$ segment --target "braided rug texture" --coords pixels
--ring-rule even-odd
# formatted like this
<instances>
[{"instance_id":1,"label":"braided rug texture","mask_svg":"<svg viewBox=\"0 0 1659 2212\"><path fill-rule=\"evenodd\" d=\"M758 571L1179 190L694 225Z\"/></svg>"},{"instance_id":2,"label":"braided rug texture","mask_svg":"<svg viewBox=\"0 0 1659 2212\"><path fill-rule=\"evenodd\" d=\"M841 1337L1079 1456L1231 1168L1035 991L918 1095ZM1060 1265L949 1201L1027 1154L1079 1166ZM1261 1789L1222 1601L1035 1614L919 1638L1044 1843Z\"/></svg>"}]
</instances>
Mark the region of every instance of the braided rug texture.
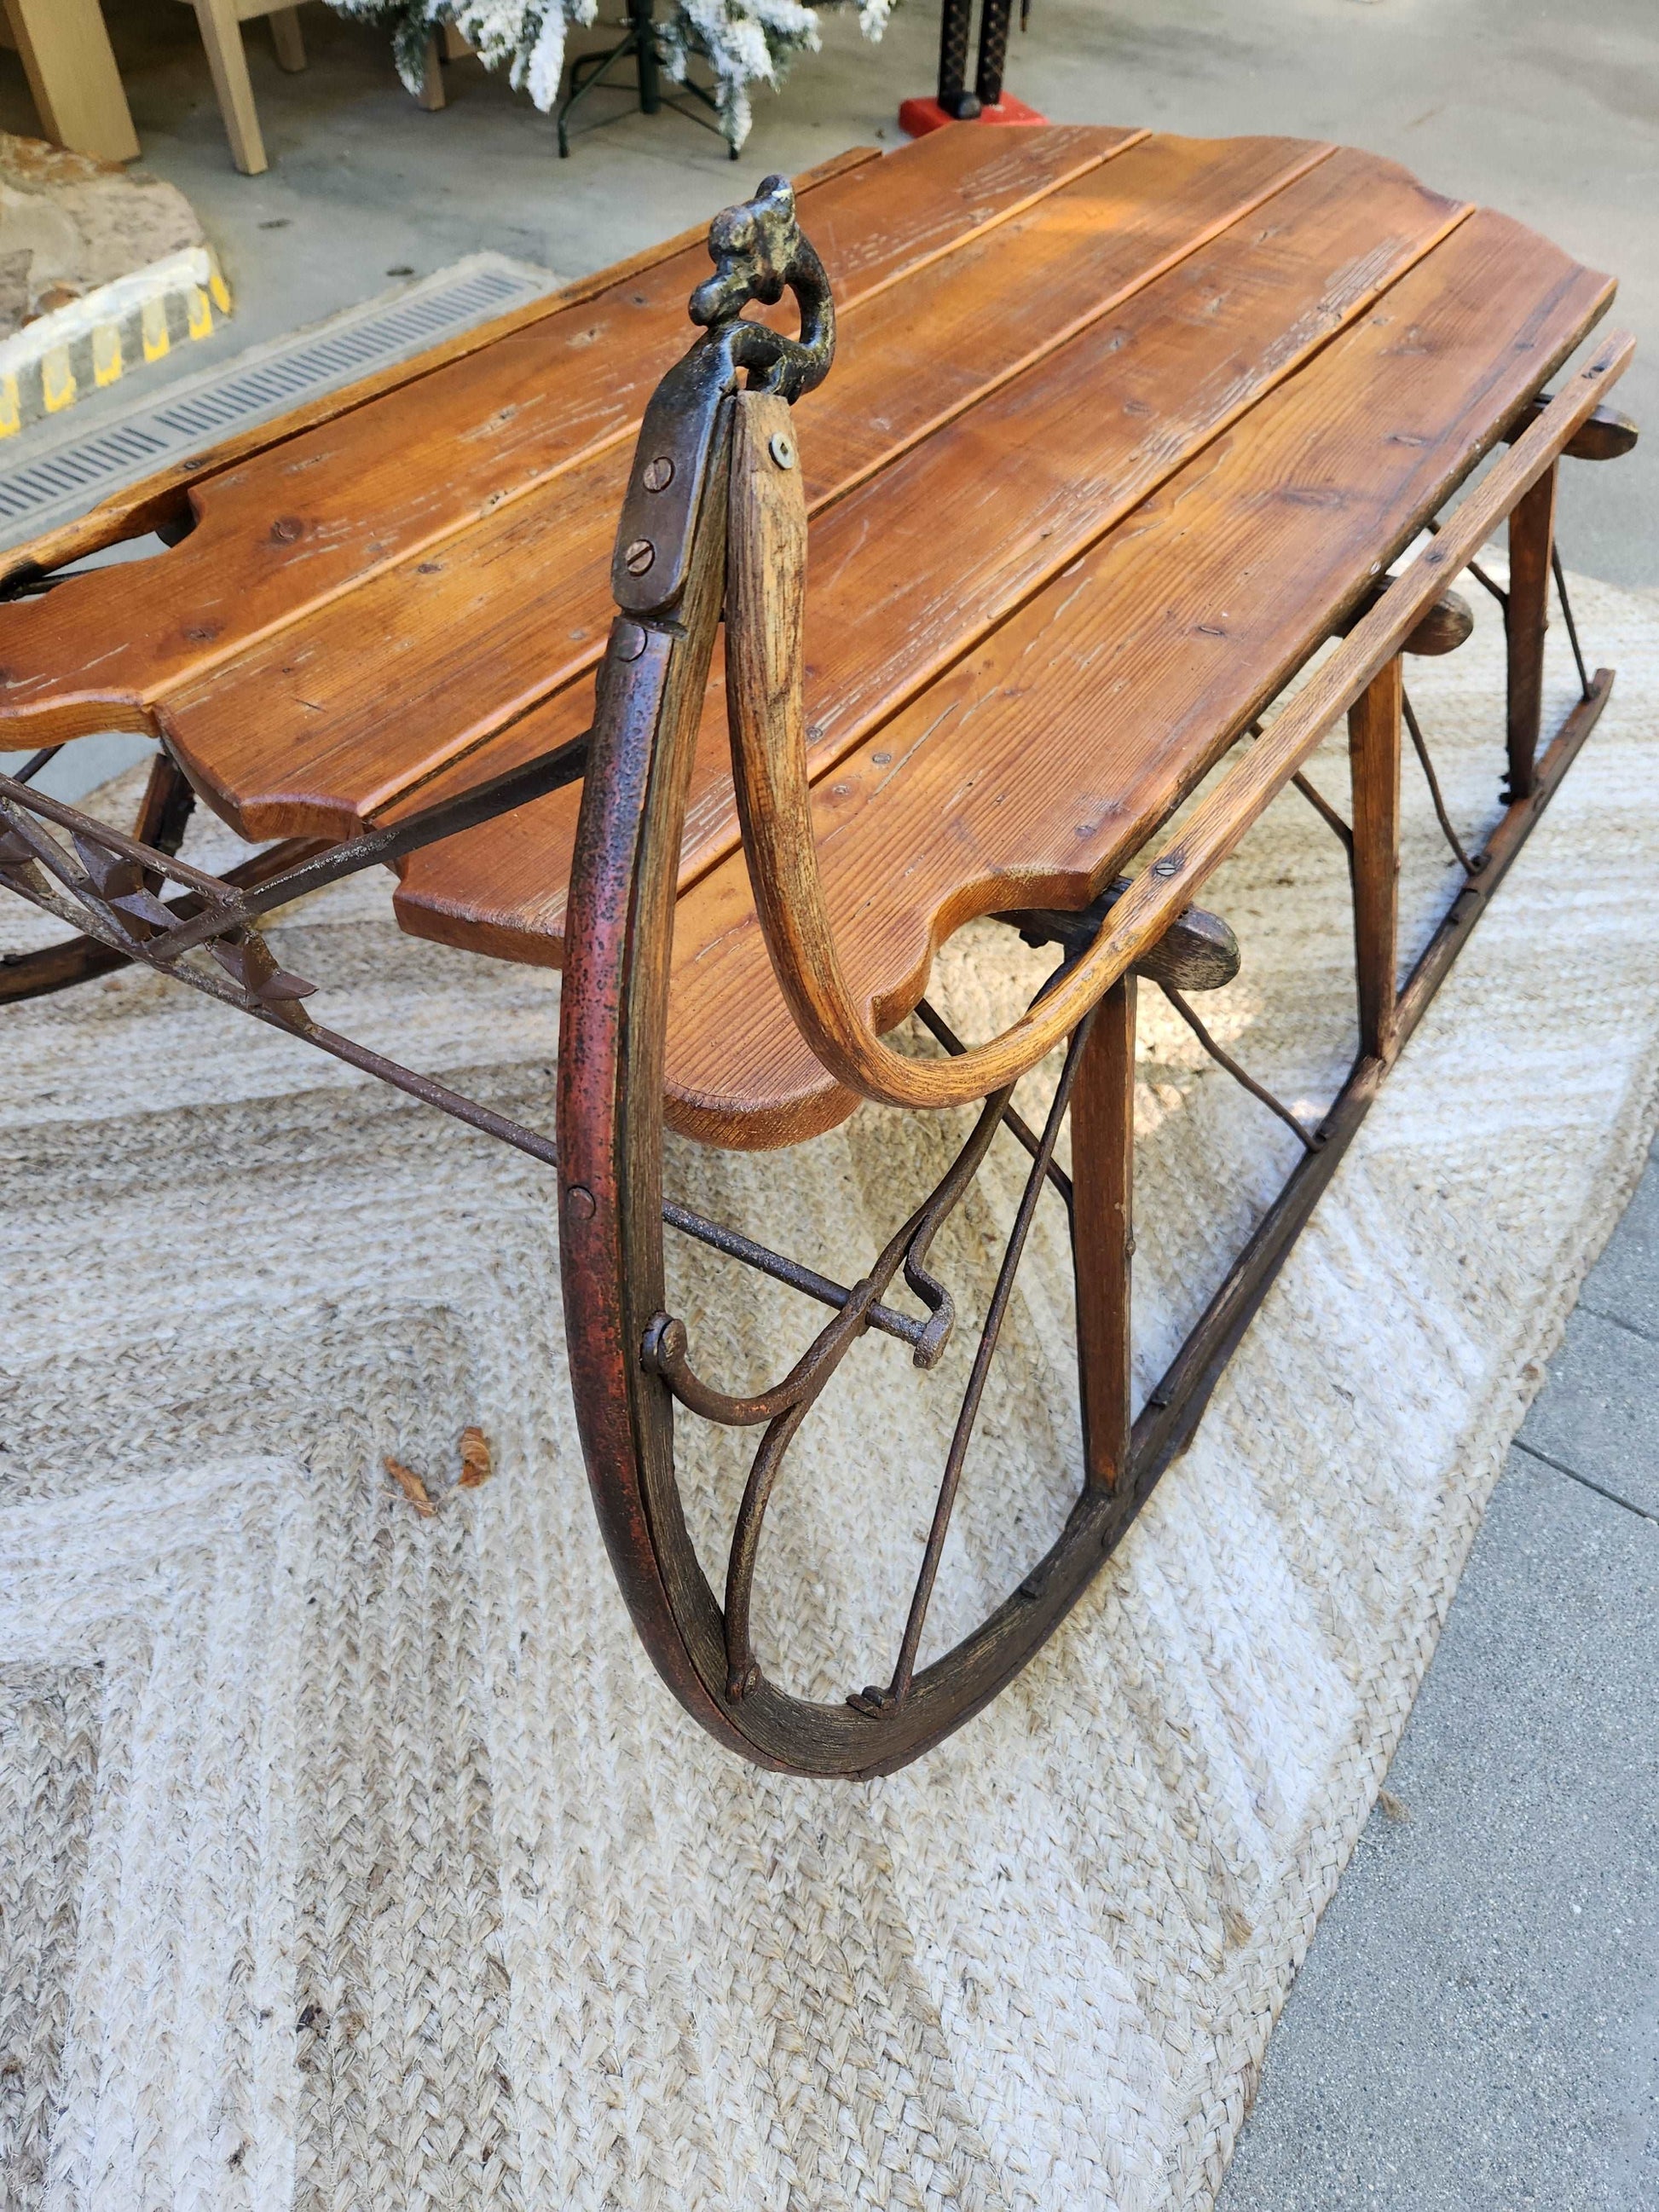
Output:
<instances>
[{"instance_id":1,"label":"braided rug texture","mask_svg":"<svg viewBox=\"0 0 1659 2212\"><path fill-rule=\"evenodd\" d=\"M869 1785L811 1785L749 1770L684 1718L637 1648L595 1530L568 1406L549 1178L531 1164L155 977L128 974L8 1012L0 1075L0 2154L3 2212L809 2212L1206 2207L1222 2176L1274 2018L1399 1738L1504 1450L1652 1133L1659 954L1659 610L1589 583L1577 592L1586 639L1621 675L1601 727L1407 1052L1225 1376L1199 1435L1062 1632L989 1711L912 1769ZM884 1677L1024 1156L1004 1140L933 1259L963 1311L945 1369L922 1378L884 1339L859 1346L787 1470L763 1547L756 1617L769 1669L825 1698ZM283 964L322 981L321 1018L546 1123L558 981L403 939L379 877L290 910L272 931ZM1148 1388L1297 1150L1292 1136L1214 1068L1168 1006L1142 987L1137 1370ZM1206 895L1246 947L1241 978L1202 1006L1217 1036L1304 1112L1318 1113L1352 1045L1344 858L1327 826L1288 793ZM1079 1474L1064 1217L1045 1196L986 1405L923 1655L944 1649L1048 1542ZM849 1279L939 1171L964 1124L866 1112L814 1146L754 1160L672 1148L674 1191ZM731 1388L780 1373L817 1323L788 1293L679 1245L672 1288L701 1370ZM1488 609L1469 647L1407 676L1460 822L1492 810L1500 750L1501 638ZM988 924L952 941L937 994L960 1029L983 1036L1034 988L1043 964ZM745 1466L740 1448L685 1423L690 1516L713 1572ZM1409 755L1405 902L1416 945L1454 880ZM388 1453L422 1475L437 1508L424 1518L382 1469ZM459 1486L463 1428L489 1437L492 1478ZM1553 663L1551 726L1571 698L1565 648ZM1312 774L1346 805L1340 746ZM190 849L222 864L231 842L209 824Z\"/></svg>"}]
</instances>

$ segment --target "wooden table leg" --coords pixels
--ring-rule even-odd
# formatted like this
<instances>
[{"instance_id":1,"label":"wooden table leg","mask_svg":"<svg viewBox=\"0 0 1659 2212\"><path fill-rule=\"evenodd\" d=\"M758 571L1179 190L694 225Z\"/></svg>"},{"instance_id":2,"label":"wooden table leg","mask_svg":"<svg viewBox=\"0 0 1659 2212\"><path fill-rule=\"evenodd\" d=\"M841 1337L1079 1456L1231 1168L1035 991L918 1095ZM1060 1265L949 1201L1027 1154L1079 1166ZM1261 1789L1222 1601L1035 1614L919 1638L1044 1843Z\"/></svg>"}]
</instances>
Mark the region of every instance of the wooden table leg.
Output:
<instances>
[{"instance_id":1,"label":"wooden table leg","mask_svg":"<svg viewBox=\"0 0 1659 2212\"><path fill-rule=\"evenodd\" d=\"M1558 468L1553 462L1511 512L1508 526L1510 576L1505 616L1508 672L1508 802L1531 796L1536 780L1535 761L1541 729L1543 649L1547 621Z\"/></svg>"},{"instance_id":2,"label":"wooden table leg","mask_svg":"<svg viewBox=\"0 0 1659 2212\"><path fill-rule=\"evenodd\" d=\"M1361 1053L1388 1061L1396 1048L1396 989L1402 662L1398 654L1382 670L1349 712L1349 727L1353 821L1353 897Z\"/></svg>"},{"instance_id":3,"label":"wooden table leg","mask_svg":"<svg viewBox=\"0 0 1659 2212\"><path fill-rule=\"evenodd\" d=\"M98 0L4 0L4 12L21 59L43 134L59 146L100 159L126 162L141 152Z\"/></svg>"},{"instance_id":4,"label":"wooden table leg","mask_svg":"<svg viewBox=\"0 0 1659 2212\"><path fill-rule=\"evenodd\" d=\"M1080 1060L1071 1107L1073 1199L1073 1233L1085 1480L1091 1487L1115 1488L1127 1468L1131 1425L1131 1301L1136 981L1132 974L1114 985L1099 1006Z\"/></svg>"},{"instance_id":5,"label":"wooden table leg","mask_svg":"<svg viewBox=\"0 0 1659 2212\"><path fill-rule=\"evenodd\" d=\"M215 89L236 167L245 174L259 174L268 168L243 43L237 0L193 0Z\"/></svg>"},{"instance_id":6,"label":"wooden table leg","mask_svg":"<svg viewBox=\"0 0 1659 2212\"><path fill-rule=\"evenodd\" d=\"M444 57L438 36L435 33L428 39L424 57L422 89L416 95L418 106L428 112L440 112L447 106L447 96L441 66Z\"/></svg>"},{"instance_id":7,"label":"wooden table leg","mask_svg":"<svg viewBox=\"0 0 1659 2212\"><path fill-rule=\"evenodd\" d=\"M302 72L307 65L302 29L299 21L297 7L273 9L269 18L276 59L280 67L290 73Z\"/></svg>"}]
</instances>

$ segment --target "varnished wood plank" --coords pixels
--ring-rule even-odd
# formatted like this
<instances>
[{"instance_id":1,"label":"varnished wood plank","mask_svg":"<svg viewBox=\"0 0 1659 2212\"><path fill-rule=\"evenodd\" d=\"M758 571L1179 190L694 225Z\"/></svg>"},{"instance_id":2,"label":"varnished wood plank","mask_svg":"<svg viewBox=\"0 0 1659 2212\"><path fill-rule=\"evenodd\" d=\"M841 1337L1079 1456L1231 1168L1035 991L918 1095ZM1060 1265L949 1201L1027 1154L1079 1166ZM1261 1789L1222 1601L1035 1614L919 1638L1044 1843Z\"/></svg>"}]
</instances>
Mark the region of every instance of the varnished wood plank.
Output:
<instances>
[{"instance_id":1,"label":"varnished wood plank","mask_svg":"<svg viewBox=\"0 0 1659 2212\"><path fill-rule=\"evenodd\" d=\"M1394 1054L1396 1030L1402 663L1395 655L1349 711L1349 738L1352 799L1353 903L1360 1051L1364 1055L1388 1061Z\"/></svg>"},{"instance_id":2,"label":"varnished wood plank","mask_svg":"<svg viewBox=\"0 0 1659 2212\"><path fill-rule=\"evenodd\" d=\"M818 849L842 961L878 1030L891 1028L923 990L934 944L972 914L1034 904L1085 905L1207 770L1486 452L1513 406L1551 373L1606 305L1612 287L1500 217L1480 214L1255 413L1246 427L1197 459L1159 495L814 787ZM681 899L667 1109L677 1126L708 1141L752 1145L793 1141L842 1120L853 1104L805 1051L773 982L738 854Z\"/></svg>"},{"instance_id":3,"label":"varnished wood plank","mask_svg":"<svg viewBox=\"0 0 1659 2212\"><path fill-rule=\"evenodd\" d=\"M1135 481L1155 481L1216 415L1276 374L1373 285L1373 270L1419 249L1457 210L1392 170L1361 208L1346 173L1327 188L1317 149L1257 141L1224 147L1182 142L1132 149L1047 198L980 251L936 258L911 282L846 313L836 372L800 409L800 440L811 501L827 514L828 562L843 566L873 532L887 573L847 572L843 583L915 636L918 600L932 592L935 652L953 650L965 621L994 619L995 606L1059 565L1080 531L1103 528L1103 493L1127 507L1137 493L1100 449L1139 456ZM629 456L613 444L434 556L403 565L246 655L169 693L157 711L191 770L252 835L301 820L314 832L384 808L592 665L608 616L610 544ZM955 530L983 537L984 506L970 475L1001 434L1000 423L969 433L976 393L1036 430L1048 403L1015 376L1037 352L1036 375L1066 356L1056 407L1069 418L1039 470L1004 461L991 573L961 600L947 571ZM1182 422L1175 356L1189 353L1194 311L1264 355L1199 395L1197 423ZM1131 340L1104 325L1115 313L1152 337L1120 416L1103 427L1093 384L1102 361L1121 362ZM713 817L707 762L694 790L690 850L731 837L730 797L716 738ZM897 577L884 542L920 500L937 507L942 533ZM934 351L931 374L915 359L915 321L894 307L910 298L951 343ZM406 714L387 718L383 637L399 640L394 680ZM907 456L848 499L839 496L893 453ZM1214 312L1222 282L1237 289L1237 312ZM915 479L915 468L944 440L957 441ZM1310 232L1322 238L1312 269L1299 265ZM1183 259L1183 246L1208 234L1212 245ZM1333 265L1340 304L1323 297Z\"/></svg>"},{"instance_id":4,"label":"varnished wood plank","mask_svg":"<svg viewBox=\"0 0 1659 2212\"><path fill-rule=\"evenodd\" d=\"M1454 226L1458 210L1391 167L1358 172L1340 153L1295 181L1259 215L1226 232L823 515L813 528L807 634L809 741L817 773L1049 579L1342 323L1361 316L1383 283ZM410 864L401 910L425 909L424 929L442 935L447 914L487 949L534 958L524 940L556 936L575 809L561 795L492 828L489 845L455 840ZM735 842L722 695L712 687L689 813L683 880L691 881ZM478 760L506 760L580 731L589 710L585 690L528 718L509 746L491 746ZM817 466L805 419L799 441L810 480Z\"/></svg>"},{"instance_id":5,"label":"varnished wood plank","mask_svg":"<svg viewBox=\"0 0 1659 2212\"><path fill-rule=\"evenodd\" d=\"M1127 1468L1131 1428L1131 1302L1133 1222L1133 1101L1135 1078L1136 979L1129 975L1113 986L1097 1007L1079 1064L1070 1112L1073 1188L1073 1238L1085 1481L1091 1487L1115 1488Z\"/></svg>"},{"instance_id":6,"label":"varnished wood plank","mask_svg":"<svg viewBox=\"0 0 1659 2212\"><path fill-rule=\"evenodd\" d=\"M397 387L373 403L195 483L195 529L159 561L102 569L0 622L0 654L13 679L0 688L0 717L48 696L64 698L64 718L97 728L100 703L125 726L148 726L147 707L167 684L215 667L242 647L401 560L443 559L446 541L481 518L500 514L595 448L615 448L605 482L626 468L626 447L654 384L690 342L685 298L708 270L702 234L673 252ZM960 147L884 163L882 191L860 186L861 168L839 174L805 193L803 221L860 240L856 273L829 272L850 307L1051 189L1107 159L1135 134L1067 129L1018 154Z\"/></svg>"},{"instance_id":7,"label":"varnished wood plank","mask_svg":"<svg viewBox=\"0 0 1659 2212\"><path fill-rule=\"evenodd\" d=\"M1510 574L1504 614L1508 688L1507 708L1508 799L1528 797L1534 787L1536 755L1541 730L1544 646L1548 618L1558 469L1553 466L1535 484L1510 517L1508 530Z\"/></svg>"},{"instance_id":8,"label":"varnished wood plank","mask_svg":"<svg viewBox=\"0 0 1659 2212\"><path fill-rule=\"evenodd\" d=\"M245 463L252 455L286 447L321 424L338 421L388 394L419 384L465 357L484 353L521 330L580 306L626 279L702 244L708 225L695 227L530 301L470 327L420 354L312 398L276 419L252 425L115 491L85 514L0 554L0 581L24 571L49 570L123 539L143 536L186 513L188 488ZM878 147L854 147L805 172L795 181L798 194L883 158Z\"/></svg>"}]
</instances>

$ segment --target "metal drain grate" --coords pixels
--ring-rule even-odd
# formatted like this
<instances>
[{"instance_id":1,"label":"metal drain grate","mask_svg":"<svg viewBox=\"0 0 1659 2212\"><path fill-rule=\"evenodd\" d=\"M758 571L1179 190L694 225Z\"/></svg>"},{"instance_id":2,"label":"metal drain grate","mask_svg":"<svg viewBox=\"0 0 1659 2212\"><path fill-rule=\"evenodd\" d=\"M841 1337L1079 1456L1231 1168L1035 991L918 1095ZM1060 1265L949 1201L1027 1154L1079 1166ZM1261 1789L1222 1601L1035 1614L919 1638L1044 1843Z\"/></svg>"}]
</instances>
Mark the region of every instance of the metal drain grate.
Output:
<instances>
[{"instance_id":1,"label":"metal drain grate","mask_svg":"<svg viewBox=\"0 0 1659 2212\"><path fill-rule=\"evenodd\" d=\"M27 434L16 442L28 452L5 451L0 473L0 546L12 546L74 518L126 483L137 481L179 456L410 356L509 308L557 289L561 280L550 271L489 252L470 257L388 298L350 308L311 329L259 347L172 386L153 400L140 401L119 416L78 429L68 422L48 441Z\"/></svg>"}]
</instances>

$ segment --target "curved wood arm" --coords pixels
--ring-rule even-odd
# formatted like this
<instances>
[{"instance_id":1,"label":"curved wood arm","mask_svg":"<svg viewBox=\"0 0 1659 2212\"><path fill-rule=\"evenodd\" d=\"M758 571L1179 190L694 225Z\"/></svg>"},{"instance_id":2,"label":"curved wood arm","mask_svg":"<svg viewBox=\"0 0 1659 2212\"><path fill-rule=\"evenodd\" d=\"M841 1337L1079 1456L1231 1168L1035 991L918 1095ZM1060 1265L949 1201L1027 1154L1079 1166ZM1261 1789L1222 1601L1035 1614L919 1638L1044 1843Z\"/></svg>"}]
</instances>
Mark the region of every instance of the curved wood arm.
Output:
<instances>
[{"instance_id":1,"label":"curved wood arm","mask_svg":"<svg viewBox=\"0 0 1659 2212\"><path fill-rule=\"evenodd\" d=\"M843 1085L866 1097L893 1105L933 1108L974 1103L1033 1066L1074 1027L1079 1016L1018 1022L994 1042L949 1060L912 1060L892 1050L873 1030L844 978L830 919L811 821L802 678L807 517L789 409L782 400L751 391L735 397L729 485L726 648L735 791L749 872L762 927L785 1000L816 1055Z\"/></svg>"},{"instance_id":2,"label":"curved wood arm","mask_svg":"<svg viewBox=\"0 0 1659 2212\"><path fill-rule=\"evenodd\" d=\"M834 943L813 834L805 746L802 672L806 519L787 405L766 395L743 392L735 398L728 513L726 656L734 781L751 886L779 985L805 1037L826 1069L846 1087L881 1103L925 1109L966 1105L1019 1079L1066 1038L1116 981L1158 941L1346 708L1395 655L1429 608L1586 420L1632 356L1634 340L1618 331L1608 336L1313 678L1115 904L1090 950L1046 997L998 1037L956 1059L921 1060L902 1057L874 1034L847 983Z\"/></svg>"}]
</instances>

